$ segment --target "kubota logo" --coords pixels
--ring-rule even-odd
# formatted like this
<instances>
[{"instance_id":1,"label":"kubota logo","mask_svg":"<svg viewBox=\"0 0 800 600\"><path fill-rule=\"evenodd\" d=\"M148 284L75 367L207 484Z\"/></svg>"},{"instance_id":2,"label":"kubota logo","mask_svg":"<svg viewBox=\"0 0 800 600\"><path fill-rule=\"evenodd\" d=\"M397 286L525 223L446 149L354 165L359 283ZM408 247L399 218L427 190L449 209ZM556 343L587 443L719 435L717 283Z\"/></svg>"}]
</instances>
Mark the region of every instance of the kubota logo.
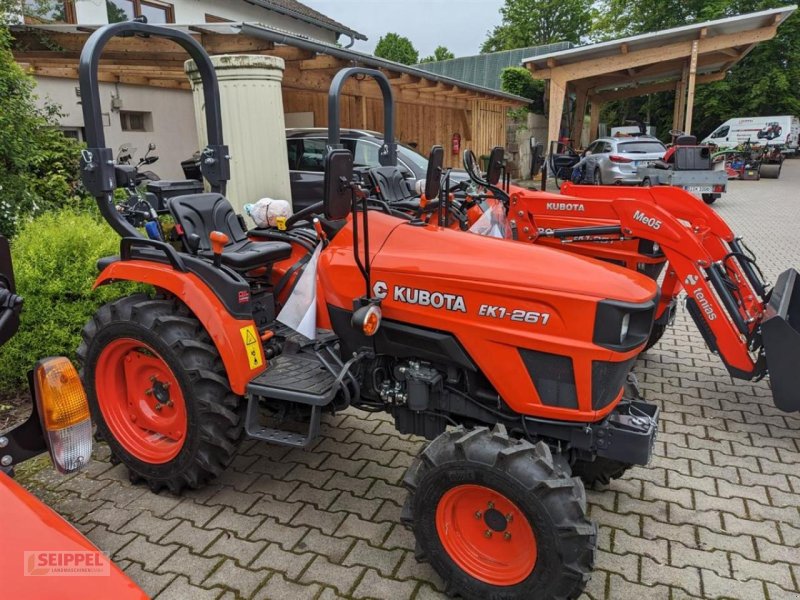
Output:
<instances>
[{"instance_id":1,"label":"kubota logo","mask_svg":"<svg viewBox=\"0 0 800 600\"><path fill-rule=\"evenodd\" d=\"M444 308L451 311L466 312L466 306L464 298L460 295L426 290L403 286L393 286L392 291L392 299L397 302L427 306L437 309ZM376 281L373 285L372 291L375 298L382 299L386 298L389 293L389 287L386 282L380 281Z\"/></svg>"},{"instance_id":2,"label":"kubota logo","mask_svg":"<svg viewBox=\"0 0 800 600\"><path fill-rule=\"evenodd\" d=\"M644 213L638 210L633 214L633 219L656 230L660 229L662 222L654 217L649 217Z\"/></svg>"},{"instance_id":3,"label":"kubota logo","mask_svg":"<svg viewBox=\"0 0 800 600\"><path fill-rule=\"evenodd\" d=\"M550 202L546 203L546 210L557 211L566 211L585 212L585 206L581 203L567 203Z\"/></svg>"}]
</instances>

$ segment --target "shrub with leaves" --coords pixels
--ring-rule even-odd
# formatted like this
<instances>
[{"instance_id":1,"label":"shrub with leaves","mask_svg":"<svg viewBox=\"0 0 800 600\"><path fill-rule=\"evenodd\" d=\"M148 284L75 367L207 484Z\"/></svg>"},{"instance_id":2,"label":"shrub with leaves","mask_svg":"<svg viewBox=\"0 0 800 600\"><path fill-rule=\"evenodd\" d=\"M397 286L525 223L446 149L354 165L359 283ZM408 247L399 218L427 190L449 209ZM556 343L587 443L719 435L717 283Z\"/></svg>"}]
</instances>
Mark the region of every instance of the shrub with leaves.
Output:
<instances>
[{"instance_id":1,"label":"shrub with leaves","mask_svg":"<svg viewBox=\"0 0 800 600\"><path fill-rule=\"evenodd\" d=\"M540 80L535 80L527 69L520 67L506 67L501 72L501 87L503 91L530 99L531 103L528 107L529 111L539 114L543 114L544 110L544 82Z\"/></svg>"},{"instance_id":2,"label":"shrub with leaves","mask_svg":"<svg viewBox=\"0 0 800 600\"><path fill-rule=\"evenodd\" d=\"M36 107L35 80L25 73L14 60L10 48L10 36L5 28L0 27L0 233L9 237L14 235L21 224L31 216L65 206L78 206L86 202L78 192L78 166L80 147L77 141L65 137L57 127L58 107L45 103L43 107Z\"/></svg>"},{"instance_id":3,"label":"shrub with leaves","mask_svg":"<svg viewBox=\"0 0 800 600\"><path fill-rule=\"evenodd\" d=\"M19 333L0 349L0 393L6 395L13 394L26 386L27 371L42 357L62 355L72 358L80 340L80 332L85 323L101 304L134 290L134 284L103 286L93 292L92 285L98 273L96 263L98 258L119 253L119 237L96 215L88 211L80 212L67 209L44 214L26 223L12 242L12 254L18 293L24 297Z\"/></svg>"}]
</instances>

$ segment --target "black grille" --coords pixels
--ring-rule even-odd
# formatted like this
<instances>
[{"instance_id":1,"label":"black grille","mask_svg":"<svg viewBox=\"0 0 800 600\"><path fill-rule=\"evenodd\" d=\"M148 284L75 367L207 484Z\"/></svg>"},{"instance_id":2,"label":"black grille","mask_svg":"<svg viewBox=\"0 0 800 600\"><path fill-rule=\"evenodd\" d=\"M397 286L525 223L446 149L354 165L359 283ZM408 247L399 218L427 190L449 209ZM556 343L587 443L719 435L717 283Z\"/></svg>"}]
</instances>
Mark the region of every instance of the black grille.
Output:
<instances>
[{"instance_id":1,"label":"black grille","mask_svg":"<svg viewBox=\"0 0 800 600\"><path fill-rule=\"evenodd\" d=\"M592 409L599 410L607 406L617 397L626 381L627 375L636 359L636 356L626 361L618 362L593 361L592 366Z\"/></svg>"},{"instance_id":2,"label":"black grille","mask_svg":"<svg viewBox=\"0 0 800 600\"><path fill-rule=\"evenodd\" d=\"M519 352L542 402L547 405L565 408L577 409L578 405L572 361L570 357L562 356L525 349L520 349Z\"/></svg>"}]
</instances>

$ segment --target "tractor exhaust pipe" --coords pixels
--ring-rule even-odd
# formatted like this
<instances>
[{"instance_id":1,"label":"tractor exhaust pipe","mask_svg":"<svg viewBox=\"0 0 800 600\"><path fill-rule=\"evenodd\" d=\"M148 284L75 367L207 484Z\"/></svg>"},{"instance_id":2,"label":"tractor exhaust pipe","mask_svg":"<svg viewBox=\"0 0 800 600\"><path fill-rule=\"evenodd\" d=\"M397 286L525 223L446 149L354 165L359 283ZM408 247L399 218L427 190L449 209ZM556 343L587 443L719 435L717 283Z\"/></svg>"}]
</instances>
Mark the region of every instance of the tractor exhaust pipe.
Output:
<instances>
[{"instance_id":1,"label":"tractor exhaust pipe","mask_svg":"<svg viewBox=\"0 0 800 600\"><path fill-rule=\"evenodd\" d=\"M800 412L800 378L797 373L800 368L800 273L794 269L788 269L778 277L765 312L765 317L761 325L762 342L775 405L781 410L787 412Z\"/></svg>"}]
</instances>

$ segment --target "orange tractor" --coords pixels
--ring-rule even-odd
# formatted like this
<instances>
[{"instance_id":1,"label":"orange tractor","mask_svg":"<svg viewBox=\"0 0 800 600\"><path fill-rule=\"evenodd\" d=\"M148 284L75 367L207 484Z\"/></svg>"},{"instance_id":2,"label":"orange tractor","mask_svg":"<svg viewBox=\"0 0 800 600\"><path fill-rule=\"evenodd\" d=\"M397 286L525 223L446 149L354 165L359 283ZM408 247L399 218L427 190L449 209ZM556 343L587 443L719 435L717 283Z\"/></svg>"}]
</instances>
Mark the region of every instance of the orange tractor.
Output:
<instances>
[{"instance_id":1,"label":"orange tractor","mask_svg":"<svg viewBox=\"0 0 800 600\"><path fill-rule=\"evenodd\" d=\"M432 439L403 480L410 491L402 517L415 534L421 552L448 584L449 592L468 598L577 598L591 574L597 541L595 525L587 518L583 485L574 473L593 481L614 476L631 464L648 464L657 429L658 409L639 398L628 374L650 335L659 292L654 279L622 267L531 244L511 244L399 216L388 205L372 203L353 179L352 155L335 147L326 156L325 198L304 223L299 218L286 230L246 231L224 194L229 174L227 149L223 142L216 75L206 52L188 33L129 21L100 28L91 35L81 55L79 73L88 147L81 158L83 180L109 224L121 236L120 255L100 260L97 286L124 280L150 284L156 293L126 296L101 308L85 327L78 356L98 435L107 441L114 456L153 490L195 488L222 472L244 437L295 447L309 447L317 437L323 416L351 408L391 413L398 430ZM105 145L98 85L98 60L107 41L118 34L172 39L189 52L202 76L208 140L200 164L211 191L169 198L177 239L146 238L116 210L113 191L130 177ZM317 288L308 307L316 322L306 337L275 319L299 294L288 288L306 276ZM346 78L373 76L384 91L388 127L392 126L393 107L389 82L377 71L350 68L336 76L329 101L335 113ZM432 165L429 192L440 184L440 165ZM396 149L390 141L381 152L391 166Z\"/></svg>"},{"instance_id":2,"label":"orange tractor","mask_svg":"<svg viewBox=\"0 0 800 600\"><path fill-rule=\"evenodd\" d=\"M781 273L773 288L765 283L753 254L714 210L681 188L666 186L620 188L616 186L586 186L563 183L560 194L531 190L512 185L507 179L502 183L503 148L492 150L486 176L480 172L470 149L464 152L464 165L473 182L486 193L468 196L461 202L442 192L430 212L416 207L418 216L439 217L439 222L455 229L468 229L488 211L501 208L504 223L501 231L506 238L540 245L617 264L658 279L662 273L661 292L648 348L657 343L672 320L681 291L686 293L686 307L711 351L719 355L732 378L756 380L769 376L775 405L786 412L800 411L800 399L795 372L800 363L800 280L794 268ZM397 205L382 188L372 187L390 206ZM415 206L432 206L426 194Z\"/></svg>"}]
</instances>

